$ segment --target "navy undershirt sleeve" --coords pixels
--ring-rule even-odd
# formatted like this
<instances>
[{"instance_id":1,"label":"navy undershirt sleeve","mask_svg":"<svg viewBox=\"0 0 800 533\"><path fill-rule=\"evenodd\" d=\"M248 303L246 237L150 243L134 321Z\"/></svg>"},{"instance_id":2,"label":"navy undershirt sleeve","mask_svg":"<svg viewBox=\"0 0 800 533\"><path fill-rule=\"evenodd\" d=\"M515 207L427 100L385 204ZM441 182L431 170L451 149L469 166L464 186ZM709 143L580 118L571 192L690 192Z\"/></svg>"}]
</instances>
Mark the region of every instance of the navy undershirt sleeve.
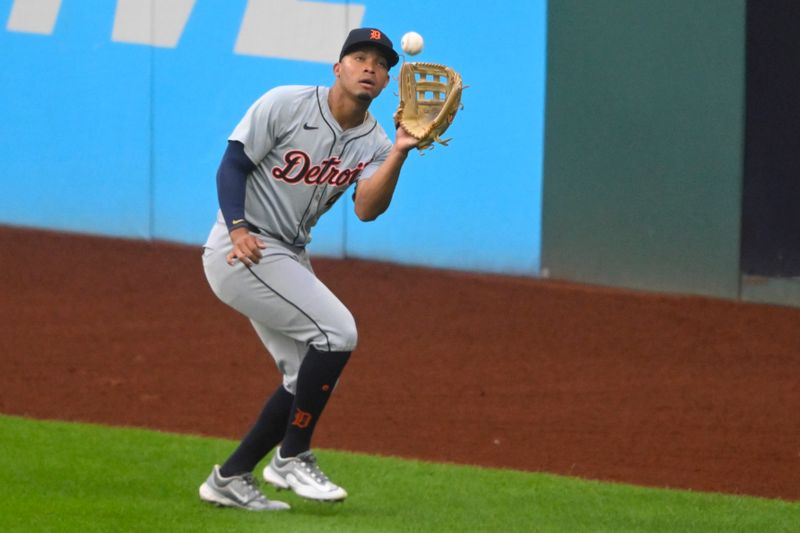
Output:
<instances>
[{"instance_id":1,"label":"navy undershirt sleeve","mask_svg":"<svg viewBox=\"0 0 800 533\"><path fill-rule=\"evenodd\" d=\"M247 177L254 170L256 166L244 152L244 146L238 141L229 141L217 173L217 184L218 200L224 219L229 231L241 227L248 227L244 214L245 208L245 196Z\"/></svg>"}]
</instances>

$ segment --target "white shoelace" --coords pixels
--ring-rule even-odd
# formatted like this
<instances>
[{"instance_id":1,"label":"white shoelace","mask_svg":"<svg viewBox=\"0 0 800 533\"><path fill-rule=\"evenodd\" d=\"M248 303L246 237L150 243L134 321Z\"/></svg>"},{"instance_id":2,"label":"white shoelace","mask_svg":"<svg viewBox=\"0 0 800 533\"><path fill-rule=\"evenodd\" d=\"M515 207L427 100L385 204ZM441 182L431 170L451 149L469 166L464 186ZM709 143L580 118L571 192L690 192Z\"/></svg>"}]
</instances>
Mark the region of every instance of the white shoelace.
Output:
<instances>
[{"instance_id":1,"label":"white shoelace","mask_svg":"<svg viewBox=\"0 0 800 533\"><path fill-rule=\"evenodd\" d=\"M329 478L322 471L318 465L316 457L313 454L309 453L306 455L296 457L310 475L321 484L329 482Z\"/></svg>"},{"instance_id":2,"label":"white shoelace","mask_svg":"<svg viewBox=\"0 0 800 533\"><path fill-rule=\"evenodd\" d=\"M259 500L265 500L266 502L266 498L261 492L258 488L258 483L254 476L250 473L246 473L241 476L244 485L248 492L248 501Z\"/></svg>"}]
</instances>

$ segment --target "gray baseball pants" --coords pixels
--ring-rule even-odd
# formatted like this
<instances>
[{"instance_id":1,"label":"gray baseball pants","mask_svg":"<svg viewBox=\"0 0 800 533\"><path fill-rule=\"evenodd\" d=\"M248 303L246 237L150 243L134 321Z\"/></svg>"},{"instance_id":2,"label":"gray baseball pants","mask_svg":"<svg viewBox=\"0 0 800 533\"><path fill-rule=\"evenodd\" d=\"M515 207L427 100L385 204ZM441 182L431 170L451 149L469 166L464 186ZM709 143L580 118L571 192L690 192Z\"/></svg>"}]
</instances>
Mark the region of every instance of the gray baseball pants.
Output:
<instances>
[{"instance_id":1,"label":"gray baseball pants","mask_svg":"<svg viewBox=\"0 0 800 533\"><path fill-rule=\"evenodd\" d=\"M314 275L306 249L288 245L278 240L258 234L255 235L267 244L260 262L249 267L237 261L234 266L227 265L226 256L233 249L225 223L218 219L212 230L204 247L203 262L207 280L218 298L249 318L260 339L273 358L283 377L284 387L294 395L296 388L297 372L310 345L321 351L353 351L357 343L357 331L355 321L349 309Z\"/></svg>"}]
</instances>

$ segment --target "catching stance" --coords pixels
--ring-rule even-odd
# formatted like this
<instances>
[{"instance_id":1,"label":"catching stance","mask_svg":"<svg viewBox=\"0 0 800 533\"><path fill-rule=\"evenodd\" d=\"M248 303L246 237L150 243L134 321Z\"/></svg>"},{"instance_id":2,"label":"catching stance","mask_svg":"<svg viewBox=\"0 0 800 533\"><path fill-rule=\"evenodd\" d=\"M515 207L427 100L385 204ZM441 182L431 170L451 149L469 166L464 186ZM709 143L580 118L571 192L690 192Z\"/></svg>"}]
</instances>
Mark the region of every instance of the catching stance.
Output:
<instances>
[{"instance_id":1,"label":"catching stance","mask_svg":"<svg viewBox=\"0 0 800 533\"><path fill-rule=\"evenodd\" d=\"M259 461L280 444L263 473L265 480L276 487L290 489L304 498L326 501L342 501L348 494L323 473L311 451L312 435L339 377L357 343L356 325L350 312L314 274L306 250L312 226L354 184L355 213L363 221L374 220L389 207L407 153L420 142L399 126L393 144L367 108L389 83L389 71L399 60L390 40L378 29L362 28L351 31L333 68L333 86L280 86L265 93L249 109L231 134L216 177L220 210L204 248L203 265L211 288L222 301L247 316L284 377L281 385L271 394L254 424L233 453L221 466L217 465L199 489L200 499L217 504L253 510L289 509L286 503L268 500L259 489L252 472Z\"/></svg>"}]
</instances>

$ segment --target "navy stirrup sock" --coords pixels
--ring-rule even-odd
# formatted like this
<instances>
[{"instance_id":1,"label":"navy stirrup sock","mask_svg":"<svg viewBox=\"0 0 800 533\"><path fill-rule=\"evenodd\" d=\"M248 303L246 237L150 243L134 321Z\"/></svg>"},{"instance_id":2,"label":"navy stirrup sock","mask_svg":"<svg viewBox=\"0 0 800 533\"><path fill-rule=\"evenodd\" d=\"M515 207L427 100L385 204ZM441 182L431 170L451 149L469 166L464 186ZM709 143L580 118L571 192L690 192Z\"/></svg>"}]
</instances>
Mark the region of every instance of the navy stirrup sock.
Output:
<instances>
[{"instance_id":1,"label":"navy stirrup sock","mask_svg":"<svg viewBox=\"0 0 800 533\"><path fill-rule=\"evenodd\" d=\"M234 452L220 468L220 474L224 477L228 477L238 475L252 471L261 459L282 440L294 399L293 395L280 385L268 400L255 423Z\"/></svg>"},{"instance_id":2,"label":"navy stirrup sock","mask_svg":"<svg viewBox=\"0 0 800 533\"><path fill-rule=\"evenodd\" d=\"M310 347L301 365L299 370L295 397L286 429L286 433L280 448L280 455L284 458L293 457L310 449L310 443L314 429L347 362L351 352L324 352Z\"/></svg>"}]
</instances>

